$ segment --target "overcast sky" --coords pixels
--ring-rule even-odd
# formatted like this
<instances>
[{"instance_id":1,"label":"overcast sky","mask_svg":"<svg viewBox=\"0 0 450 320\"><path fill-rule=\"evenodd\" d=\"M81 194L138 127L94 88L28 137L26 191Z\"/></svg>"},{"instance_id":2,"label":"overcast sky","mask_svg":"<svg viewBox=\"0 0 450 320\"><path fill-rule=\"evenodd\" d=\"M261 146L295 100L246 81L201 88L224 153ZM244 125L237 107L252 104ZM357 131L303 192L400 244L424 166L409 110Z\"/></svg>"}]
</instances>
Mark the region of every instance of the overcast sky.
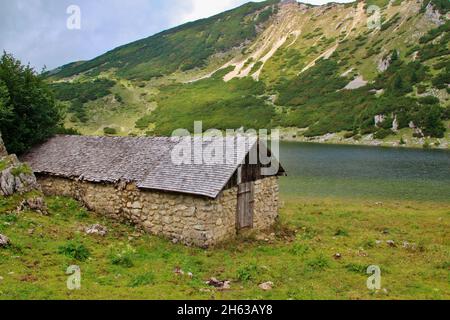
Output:
<instances>
[{"instance_id":1,"label":"overcast sky","mask_svg":"<svg viewBox=\"0 0 450 320\"><path fill-rule=\"evenodd\" d=\"M49 69L74 61L91 59L116 47L148 36L183 23L207 17L238 6L250 0L0 0L0 49L11 53L25 63L29 63L39 71L45 65ZM68 17L67 8L72 5L77 5L81 11L81 29L69 30L67 26ZM326 0L305 0L309 3L320 4L331 2ZM349 2L352 0L342 0L338 2Z\"/></svg>"}]
</instances>

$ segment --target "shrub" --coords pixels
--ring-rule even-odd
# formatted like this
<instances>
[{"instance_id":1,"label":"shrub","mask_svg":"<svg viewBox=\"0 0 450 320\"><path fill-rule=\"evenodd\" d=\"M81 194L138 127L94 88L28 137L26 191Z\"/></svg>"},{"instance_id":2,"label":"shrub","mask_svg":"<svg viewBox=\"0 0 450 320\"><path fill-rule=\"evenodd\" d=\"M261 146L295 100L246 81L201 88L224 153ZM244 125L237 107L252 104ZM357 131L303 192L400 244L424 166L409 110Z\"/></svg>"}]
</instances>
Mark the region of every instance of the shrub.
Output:
<instances>
[{"instance_id":1,"label":"shrub","mask_svg":"<svg viewBox=\"0 0 450 320\"><path fill-rule=\"evenodd\" d=\"M349 139L355 136L356 135L355 132L348 132L344 134L344 138L346 139Z\"/></svg>"},{"instance_id":2,"label":"shrub","mask_svg":"<svg viewBox=\"0 0 450 320\"><path fill-rule=\"evenodd\" d=\"M445 113L445 110L438 105L432 105L426 104L421 106L419 110L415 113L414 118L414 122L417 126L421 128L425 136L428 136L438 138L443 138L446 130L445 126L442 121Z\"/></svg>"},{"instance_id":3,"label":"shrub","mask_svg":"<svg viewBox=\"0 0 450 320\"><path fill-rule=\"evenodd\" d=\"M132 247L128 245L126 248L122 249L115 249L111 252L110 256L110 260L113 265L119 266L127 268L130 268L134 266L133 260L133 256L135 252L135 251Z\"/></svg>"},{"instance_id":4,"label":"shrub","mask_svg":"<svg viewBox=\"0 0 450 320\"><path fill-rule=\"evenodd\" d=\"M103 130L105 135L113 135L117 134L117 130L115 128L105 127Z\"/></svg>"},{"instance_id":5,"label":"shrub","mask_svg":"<svg viewBox=\"0 0 450 320\"><path fill-rule=\"evenodd\" d=\"M377 139L383 139L391 135L395 133L390 129L380 129L374 134L374 138Z\"/></svg>"},{"instance_id":6,"label":"shrub","mask_svg":"<svg viewBox=\"0 0 450 320\"><path fill-rule=\"evenodd\" d=\"M426 92L427 88L427 86L423 85L417 85L417 92L418 94L422 94Z\"/></svg>"},{"instance_id":7,"label":"shrub","mask_svg":"<svg viewBox=\"0 0 450 320\"><path fill-rule=\"evenodd\" d=\"M58 128L56 133L58 134L65 135L81 135L81 132L74 128L69 128L61 127L59 128Z\"/></svg>"},{"instance_id":8,"label":"shrub","mask_svg":"<svg viewBox=\"0 0 450 320\"><path fill-rule=\"evenodd\" d=\"M83 244L76 241L69 241L68 243L59 247L58 252L70 258L80 261L84 261L88 259L90 255L90 252Z\"/></svg>"}]
</instances>

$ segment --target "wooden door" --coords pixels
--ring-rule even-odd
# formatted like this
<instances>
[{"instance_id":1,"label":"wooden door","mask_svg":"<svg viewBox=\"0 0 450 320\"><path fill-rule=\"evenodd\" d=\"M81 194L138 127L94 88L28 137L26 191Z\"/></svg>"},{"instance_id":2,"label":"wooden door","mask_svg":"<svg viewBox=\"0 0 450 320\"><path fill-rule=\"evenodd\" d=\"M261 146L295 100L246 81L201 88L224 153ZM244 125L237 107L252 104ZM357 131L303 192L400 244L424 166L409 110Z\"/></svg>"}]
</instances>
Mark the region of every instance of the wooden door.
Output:
<instances>
[{"instance_id":1,"label":"wooden door","mask_svg":"<svg viewBox=\"0 0 450 320\"><path fill-rule=\"evenodd\" d=\"M252 228L253 226L254 197L254 182L249 182L247 183L243 183L239 184L238 189L238 193L237 216L237 228L238 230L246 228Z\"/></svg>"}]
</instances>

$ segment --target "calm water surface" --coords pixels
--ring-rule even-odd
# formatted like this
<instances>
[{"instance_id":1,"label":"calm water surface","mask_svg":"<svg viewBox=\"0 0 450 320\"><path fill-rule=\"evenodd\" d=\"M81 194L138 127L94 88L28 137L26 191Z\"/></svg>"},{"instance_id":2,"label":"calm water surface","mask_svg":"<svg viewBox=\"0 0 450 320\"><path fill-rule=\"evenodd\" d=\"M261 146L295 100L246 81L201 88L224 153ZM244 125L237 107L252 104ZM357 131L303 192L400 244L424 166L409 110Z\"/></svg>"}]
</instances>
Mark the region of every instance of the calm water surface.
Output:
<instances>
[{"instance_id":1,"label":"calm water surface","mask_svg":"<svg viewBox=\"0 0 450 320\"><path fill-rule=\"evenodd\" d=\"M280 147L282 164L288 172L289 176L281 179L281 191L286 196L308 196L331 197L370 198L381 200L390 199L450 202L450 151L442 150L431 150L371 147L282 142Z\"/></svg>"}]
</instances>

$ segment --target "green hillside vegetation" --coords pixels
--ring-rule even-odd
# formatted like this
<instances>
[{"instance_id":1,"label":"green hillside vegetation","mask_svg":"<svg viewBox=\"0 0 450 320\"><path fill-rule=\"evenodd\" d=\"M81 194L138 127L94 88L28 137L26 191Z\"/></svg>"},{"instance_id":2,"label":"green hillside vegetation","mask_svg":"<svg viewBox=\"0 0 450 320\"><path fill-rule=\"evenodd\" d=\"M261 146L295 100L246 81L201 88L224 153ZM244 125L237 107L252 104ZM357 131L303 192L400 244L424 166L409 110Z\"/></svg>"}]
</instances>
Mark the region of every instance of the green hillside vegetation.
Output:
<instances>
[{"instance_id":1,"label":"green hillside vegetation","mask_svg":"<svg viewBox=\"0 0 450 320\"><path fill-rule=\"evenodd\" d=\"M91 81L69 83L62 82L54 83L50 86L58 100L69 102L68 112L74 114L77 120L83 123L88 121L88 117L85 103L96 100L111 94L111 89L115 84L115 82L107 79L95 79L97 80Z\"/></svg>"},{"instance_id":2,"label":"green hillside vegetation","mask_svg":"<svg viewBox=\"0 0 450 320\"><path fill-rule=\"evenodd\" d=\"M358 10L358 3L334 5L318 13L319 7L308 6L306 11L298 10L299 22L305 21L301 34L292 33L267 61L263 62L260 57L268 55L278 39L264 46L273 33L284 23L272 18L284 9L274 1L251 3L209 18L187 24L113 50L91 61L74 63L52 72L48 81L57 81L52 87L59 100L66 102L68 113L68 125L88 134L105 134L105 128L114 128L119 135L167 135L177 128L191 129L195 120L203 120L204 129L300 127L304 136L311 137L343 131L348 137L373 133L376 138L391 136L393 132L388 127L396 116L401 129L407 128L412 120L425 134L435 138L446 137L449 118L449 87L450 21L437 25L424 16L427 0L422 5L409 1L400 6L397 1L390 6L388 0L372 0L365 3L366 7L373 4L382 8L382 27L378 30L367 29L350 10ZM221 79L235 67L217 69L234 58L246 68L251 67L248 76L225 82ZM357 89L347 90L343 88L357 77L362 77L368 84ZM433 5L443 14L448 12L448 1L432 0ZM382 114L388 118L381 127L375 127L374 116ZM381 60L390 60L390 67L381 73L377 67ZM433 103L423 103L422 96L435 96ZM261 69L257 80L249 77ZM259 58L254 55L260 49ZM426 111L433 115L427 118Z\"/></svg>"},{"instance_id":3,"label":"green hillside vegetation","mask_svg":"<svg viewBox=\"0 0 450 320\"><path fill-rule=\"evenodd\" d=\"M154 124L154 130L148 134L165 135L170 135L173 130L181 128L193 131L194 121L203 120L204 129L213 128L220 129L237 129L241 127L257 129L268 127L275 111L272 106L267 104L261 95L265 92L264 84L249 78L237 79L224 83L221 78L229 69L219 72L211 78L188 84L176 84L162 88L157 98L158 108L150 115L144 117L137 122L137 128L146 129L150 123Z\"/></svg>"},{"instance_id":4,"label":"green hillside vegetation","mask_svg":"<svg viewBox=\"0 0 450 320\"><path fill-rule=\"evenodd\" d=\"M209 57L216 53L227 51L242 44L246 40L253 40L256 36L256 26L267 21L273 12L272 5L279 1L270 0L259 3L249 3L236 9L222 13L213 17L185 24L142 40L117 48L91 61L63 66L54 77L58 78L69 77L80 73L89 71L89 75L96 75L104 71L114 68L118 69L117 75L130 79L150 80L152 78L170 74L178 70L185 71L190 69L203 67Z\"/></svg>"}]
</instances>

